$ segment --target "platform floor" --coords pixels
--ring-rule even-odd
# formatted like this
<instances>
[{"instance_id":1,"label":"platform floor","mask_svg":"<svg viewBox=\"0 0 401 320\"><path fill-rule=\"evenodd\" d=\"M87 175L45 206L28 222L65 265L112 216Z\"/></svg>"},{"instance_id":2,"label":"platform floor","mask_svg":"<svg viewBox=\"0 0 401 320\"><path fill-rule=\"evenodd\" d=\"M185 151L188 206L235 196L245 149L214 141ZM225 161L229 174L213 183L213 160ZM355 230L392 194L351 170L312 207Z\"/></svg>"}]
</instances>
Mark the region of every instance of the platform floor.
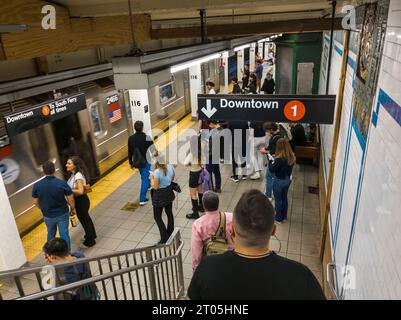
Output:
<instances>
[{"instance_id":1,"label":"platform floor","mask_svg":"<svg viewBox=\"0 0 401 320\"><path fill-rule=\"evenodd\" d=\"M152 207L150 203L131 212L121 209L129 202L137 202L140 183L140 175L129 169L128 164L124 163L95 186L94 191L91 195L91 213L98 235L97 243L94 247L86 249L80 249L81 239L84 234L80 225L71 229L72 251L83 251L87 257L116 251L152 245L159 241L159 233L153 218ZM294 179L289 192L289 208L288 221L278 226L277 236L278 240L272 239L271 248L281 255L306 264L314 273L322 284L322 268L319 259L320 227L319 204L318 194L310 193L309 187L318 187L318 177L317 168L306 165L296 165L293 174ZM175 169L177 182L181 185L183 191L179 196L173 207L176 227L180 227L184 245L183 255L185 284L188 287L192 274L190 240L193 220L186 219L185 215L191 212L191 205L188 186L188 168L178 164ZM232 212L239 198L244 191L251 188L264 189L264 180L245 180L235 183L230 180L231 170L231 165L224 163L221 167L222 177L222 192L220 196L220 210ZM46 240L46 233L43 228L36 230L36 235L29 235L23 240L26 246L32 241L30 262L34 265L39 264L44 264L43 256L40 252L40 248ZM179 136L185 129L196 125L186 117L183 122L179 123L177 132ZM158 146L160 151L169 146ZM175 137L170 137L171 142Z\"/></svg>"}]
</instances>

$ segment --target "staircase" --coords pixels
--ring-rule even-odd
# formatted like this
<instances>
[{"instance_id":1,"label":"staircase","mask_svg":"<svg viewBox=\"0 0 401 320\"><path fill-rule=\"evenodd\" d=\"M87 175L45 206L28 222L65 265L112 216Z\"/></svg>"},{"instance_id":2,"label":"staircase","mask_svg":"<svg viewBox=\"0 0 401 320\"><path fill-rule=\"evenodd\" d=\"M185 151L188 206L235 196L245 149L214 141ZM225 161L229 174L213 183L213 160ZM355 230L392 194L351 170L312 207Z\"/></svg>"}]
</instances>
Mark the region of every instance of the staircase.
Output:
<instances>
[{"instance_id":1,"label":"staircase","mask_svg":"<svg viewBox=\"0 0 401 320\"><path fill-rule=\"evenodd\" d=\"M184 297L184 283L182 253L183 245L179 228L176 228L166 244L133 249L94 257L79 259L73 262L55 264L38 267L28 267L4 272L0 272L0 283L4 284L0 288L0 300L53 300L64 293L81 288L90 284L95 284L99 290L101 300L175 300ZM65 267L81 265L88 264L93 277L60 286L57 275L62 274Z\"/></svg>"}]
</instances>

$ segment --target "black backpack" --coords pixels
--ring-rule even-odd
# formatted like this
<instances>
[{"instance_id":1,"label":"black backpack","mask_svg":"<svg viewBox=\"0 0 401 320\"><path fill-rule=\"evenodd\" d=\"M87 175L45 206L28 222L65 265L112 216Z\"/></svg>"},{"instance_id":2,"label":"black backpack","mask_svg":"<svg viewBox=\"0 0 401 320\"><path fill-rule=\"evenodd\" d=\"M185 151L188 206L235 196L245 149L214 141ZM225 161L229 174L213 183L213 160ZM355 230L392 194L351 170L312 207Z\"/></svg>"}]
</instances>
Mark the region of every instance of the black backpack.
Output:
<instances>
[{"instance_id":1,"label":"black backpack","mask_svg":"<svg viewBox=\"0 0 401 320\"><path fill-rule=\"evenodd\" d=\"M132 161L132 167L139 168L144 168L147 162L145 158L142 155L139 149L137 148L135 148L133 152Z\"/></svg>"},{"instance_id":2,"label":"black backpack","mask_svg":"<svg viewBox=\"0 0 401 320\"><path fill-rule=\"evenodd\" d=\"M66 291L58 295L56 299L59 300L100 300L100 292L95 283L91 283L78 288ZM74 274L76 275L77 281L79 281L91 278L92 276L89 265L87 264L83 264L83 272L80 272L76 266L73 266ZM61 279L59 278L60 285L68 284L67 279L66 281L65 275L62 275Z\"/></svg>"}]
</instances>

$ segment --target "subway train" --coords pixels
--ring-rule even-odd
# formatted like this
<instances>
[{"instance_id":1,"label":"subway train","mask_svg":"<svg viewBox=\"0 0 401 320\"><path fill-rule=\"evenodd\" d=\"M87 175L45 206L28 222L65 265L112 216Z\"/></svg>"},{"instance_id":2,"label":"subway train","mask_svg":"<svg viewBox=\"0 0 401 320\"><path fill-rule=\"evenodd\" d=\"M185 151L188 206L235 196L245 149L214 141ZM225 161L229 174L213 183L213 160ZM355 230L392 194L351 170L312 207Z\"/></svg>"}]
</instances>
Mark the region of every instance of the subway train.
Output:
<instances>
[{"instance_id":1,"label":"subway train","mask_svg":"<svg viewBox=\"0 0 401 320\"><path fill-rule=\"evenodd\" d=\"M6 155L0 144L0 168L12 208L20 234L24 235L42 221L42 215L39 209L33 206L31 194L33 184L43 178L41 164L48 159L54 160L56 165L56 176L62 179L67 179L65 164L69 156L78 155L85 161L88 168L91 183L94 183L127 158L127 139L133 132L133 124L129 103L128 90L116 90L112 76L108 76L50 92L43 93L27 98L0 105L0 114L4 115L11 111L22 111L47 102L79 93L85 93L86 108L57 120L32 128L12 137ZM164 130L168 128L168 120L179 120L191 112L190 99L189 77L188 70L184 70L173 75L170 81L148 89L150 115L152 128ZM215 79L217 92L219 87L220 72L217 61L211 61L202 65L202 79ZM4 127L4 123L0 123L0 132Z\"/></svg>"}]
</instances>

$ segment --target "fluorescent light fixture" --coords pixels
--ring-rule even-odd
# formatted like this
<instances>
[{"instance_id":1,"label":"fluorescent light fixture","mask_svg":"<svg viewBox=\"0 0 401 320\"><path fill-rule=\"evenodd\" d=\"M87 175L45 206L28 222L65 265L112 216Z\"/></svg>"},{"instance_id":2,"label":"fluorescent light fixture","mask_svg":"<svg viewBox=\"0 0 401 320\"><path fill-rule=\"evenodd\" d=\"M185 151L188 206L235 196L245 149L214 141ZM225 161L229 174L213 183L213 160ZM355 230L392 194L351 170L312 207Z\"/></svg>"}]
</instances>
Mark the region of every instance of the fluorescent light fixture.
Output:
<instances>
[{"instance_id":1,"label":"fluorescent light fixture","mask_svg":"<svg viewBox=\"0 0 401 320\"><path fill-rule=\"evenodd\" d=\"M260 40L258 40L258 43L267 42L271 41L270 40L270 38L268 37Z\"/></svg>"},{"instance_id":2,"label":"fluorescent light fixture","mask_svg":"<svg viewBox=\"0 0 401 320\"><path fill-rule=\"evenodd\" d=\"M211 60L220 58L222 54L220 53L215 53L217 54L210 55L199 59L193 60L190 61L182 64L176 65L171 67L170 70L171 73L175 73L186 69L195 65L207 62Z\"/></svg>"},{"instance_id":3,"label":"fluorescent light fixture","mask_svg":"<svg viewBox=\"0 0 401 320\"><path fill-rule=\"evenodd\" d=\"M243 49L251 47L250 46L250 44L246 44L248 45L244 45L237 47L234 48L234 51L238 51Z\"/></svg>"}]
</instances>

